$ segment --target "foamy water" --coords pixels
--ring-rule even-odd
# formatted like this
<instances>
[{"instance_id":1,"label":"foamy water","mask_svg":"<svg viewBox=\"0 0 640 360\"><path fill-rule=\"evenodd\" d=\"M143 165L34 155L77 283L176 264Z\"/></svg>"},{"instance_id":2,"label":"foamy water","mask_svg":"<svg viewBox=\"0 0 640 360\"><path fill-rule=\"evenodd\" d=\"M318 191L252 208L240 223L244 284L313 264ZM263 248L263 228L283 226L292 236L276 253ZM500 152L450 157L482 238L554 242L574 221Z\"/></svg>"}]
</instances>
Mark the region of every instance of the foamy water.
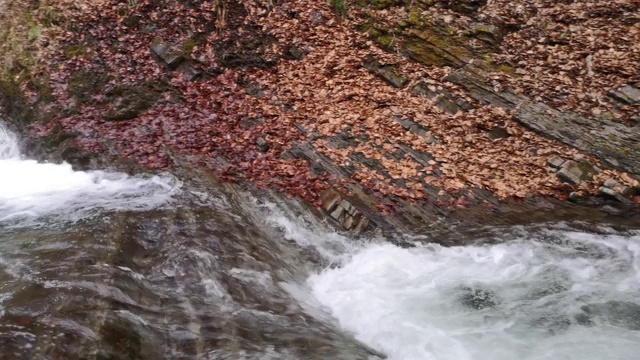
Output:
<instances>
[{"instance_id":1,"label":"foamy water","mask_svg":"<svg viewBox=\"0 0 640 360\"><path fill-rule=\"evenodd\" d=\"M179 190L181 184L172 175L152 176L130 176L126 174L100 171L74 171L69 164L42 163L24 158L20 153L16 137L0 124L0 225L13 226L34 225L44 218L52 216L61 219L72 221L94 215L101 210L143 210L155 208L169 202Z\"/></svg>"},{"instance_id":2,"label":"foamy water","mask_svg":"<svg viewBox=\"0 0 640 360\"><path fill-rule=\"evenodd\" d=\"M489 246L442 247L435 244L408 249L388 244L370 244L356 251L341 266L310 276L307 284L315 300L346 330L353 333L356 338L386 354L393 360L536 359L637 359L640 352L640 236L606 236L574 232L550 231L543 236L527 237Z\"/></svg>"}]
</instances>

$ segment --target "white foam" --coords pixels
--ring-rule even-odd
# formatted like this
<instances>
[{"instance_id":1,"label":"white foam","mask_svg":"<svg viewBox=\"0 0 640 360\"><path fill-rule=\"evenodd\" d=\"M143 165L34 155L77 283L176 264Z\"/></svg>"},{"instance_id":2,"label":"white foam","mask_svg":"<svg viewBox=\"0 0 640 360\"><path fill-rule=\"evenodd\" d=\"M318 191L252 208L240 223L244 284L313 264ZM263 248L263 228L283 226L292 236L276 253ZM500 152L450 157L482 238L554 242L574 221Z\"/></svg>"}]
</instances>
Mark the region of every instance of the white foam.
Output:
<instances>
[{"instance_id":1,"label":"white foam","mask_svg":"<svg viewBox=\"0 0 640 360\"><path fill-rule=\"evenodd\" d=\"M132 176L122 173L113 173L101 171L74 171L70 164L41 163L34 160L22 159L15 137L0 125L0 224L4 226L12 226L33 225L37 219L49 216L53 216L70 220L75 220L94 215L100 210L147 210L166 204L179 190L181 183L169 174L157 176Z\"/></svg>"},{"instance_id":2,"label":"white foam","mask_svg":"<svg viewBox=\"0 0 640 360\"><path fill-rule=\"evenodd\" d=\"M624 301L638 303L640 263L640 237L602 236L580 233L553 234L567 241L552 243L523 239L496 245L477 247L471 246L446 248L435 245L407 249L388 244L372 244L358 251L340 267L323 271L310 277L307 281L313 295L338 321L343 328L355 334L356 338L397 360L428 359L633 359L640 351L640 333L618 324L596 322L590 326L582 326L577 319L583 305L611 301ZM475 309L462 301L470 289L482 289L483 294L494 293L497 306Z\"/></svg>"}]
</instances>

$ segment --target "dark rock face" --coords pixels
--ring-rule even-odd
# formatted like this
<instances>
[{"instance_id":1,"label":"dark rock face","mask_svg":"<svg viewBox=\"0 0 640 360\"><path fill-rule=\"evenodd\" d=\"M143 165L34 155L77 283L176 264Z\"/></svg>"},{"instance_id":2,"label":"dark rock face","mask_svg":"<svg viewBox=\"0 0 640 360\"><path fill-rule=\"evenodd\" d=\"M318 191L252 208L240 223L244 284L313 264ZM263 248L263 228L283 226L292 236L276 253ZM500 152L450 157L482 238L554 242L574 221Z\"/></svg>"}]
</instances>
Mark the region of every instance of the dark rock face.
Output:
<instances>
[{"instance_id":1,"label":"dark rock face","mask_svg":"<svg viewBox=\"0 0 640 360\"><path fill-rule=\"evenodd\" d=\"M613 121L588 119L570 112L561 112L542 103L533 103L521 107L515 114L515 119L524 125L544 135L567 144L595 157L615 168L634 174L640 174L640 133L635 129Z\"/></svg>"},{"instance_id":2,"label":"dark rock face","mask_svg":"<svg viewBox=\"0 0 640 360\"><path fill-rule=\"evenodd\" d=\"M625 85L627 86L622 87L616 91L609 92L609 96L622 103L627 104L632 104L640 102L640 89L637 88L630 85Z\"/></svg>"},{"instance_id":3,"label":"dark rock face","mask_svg":"<svg viewBox=\"0 0 640 360\"><path fill-rule=\"evenodd\" d=\"M352 204L341 194L337 191L329 188L322 196L322 208L329 214L331 218L337 222L346 230L352 231L356 233L360 233L370 226L370 221Z\"/></svg>"},{"instance_id":4,"label":"dark rock face","mask_svg":"<svg viewBox=\"0 0 640 360\"><path fill-rule=\"evenodd\" d=\"M115 121L123 121L136 118L141 112L150 108L154 103L157 96L152 90L141 87L133 86L118 86L109 92L111 108L103 114L104 120Z\"/></svg>"},{"instance_id":5,"label":"dark rock face","mask_svg":"<svg viewBox=\"0 0 640 360\"><path fill-rule=\"evenodd\" d=\"M384 65L375 59L371 58L366 60L364 66L372 73L378 76L384 80L391 85L398 88L403 87L407 84L409 80L403 75L399 73L393 65Z\"/></svg>"},{"instance_id":6,"label":"dark rock face","mask_svg":"<svg viewBox=\"0 0 640 360\"><path fill-rule=\"evenodd\" d=\"M468 111L474 108L473 106L465 100L461 98L457 98L447 90L443 89L437 89L433 90L425 83L421 82L412 88L412 92L416 94L422 95L435 102L435 105L444 111L450 114L454 114L460 111Z\"/></svg>"},{"instance_id":7,"label":"dark rock face","mask_svg":"<svg viewBox=\"0 0 640 360\"><path fill-rule=\"evenodd\" d=\"M444 2L446 6L450 7L453 10L460 13L470 15L474 14L478 9L486 4L488 0L446 0L442 2Z\"/></svg>"},{"instance_id":8,"label":"dark rock face","mask_svg":"<svg viewBox=\"0 0 640 360\"><path fill-rule=\"evenodd\" d=\"M155 38L151 45L152 52L160 58L170 69L175 70L185 59L181 52L171 47L171 45L165 42L159 38Z\"/></svg>"},{"instance_id":9,"label":"dark rock face","mask_svg":"<svg viewBox=\"0 0 640 360\"><path fill-rule=\"evenodd\" d=\"M541 102L533 103L527 97L508 91L497 91L490 85L491 81L480 67L469 65L450 74L446 80L463 87L467 90L469 96L485 104L489 104L507 109L514 109L519 106L518 110L514 113L514 118L523 125L545 136L561 142L597 158L612 167L634 174L640 175L640 133L634 127L630 127L618 122L602 119L589 119L571 112L562 112ZM569 183L576 183L570 179Z\"/></svg>"}]
</instances>

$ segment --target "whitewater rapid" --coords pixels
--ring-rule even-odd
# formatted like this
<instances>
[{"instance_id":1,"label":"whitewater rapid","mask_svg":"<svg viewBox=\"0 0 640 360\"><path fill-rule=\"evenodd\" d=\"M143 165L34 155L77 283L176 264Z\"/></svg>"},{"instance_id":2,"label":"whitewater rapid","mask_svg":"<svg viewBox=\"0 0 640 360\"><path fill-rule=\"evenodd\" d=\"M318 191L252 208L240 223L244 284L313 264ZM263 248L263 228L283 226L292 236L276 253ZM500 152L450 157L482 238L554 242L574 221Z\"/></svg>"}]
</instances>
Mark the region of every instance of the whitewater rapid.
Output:
<instances>
[{"instance_id":1,"label":"whitewater rapid","mask_svg":"<svg viewBox=\"0 0 640 360\"><path fill-rule=\"evenodd\" d=\"M16 136L0 124L0 225L9 226L34 226L48 216L73 221L95 215L99 210L144 210L156 208L168 203L180 191L181 183L170 175L148 176L144 175L132 176L123 173L99 171L74 171L69 163L60 164L44 163L24 158L21 154Z\"/></svg>"},{"instance_id":2,"label":"whitewater rapid","mask_svg":"<svg viewBox=\"0 0 640 360\"><path fill-rule=\"evenodd\" d=\"M318 306L334 317L341 327L350 332L359 340L388 355L391 360L482 360L543 359L608 360L637 359L640 352L640 235L600 235L569 231L549 230L542 233L514 237L503 243L483 246L443 247L434 244L420 245L414 248L403 248L387 243L376 243L362 246L340 265L309 276L307 285Z\"/></svg>"}]
</instances>

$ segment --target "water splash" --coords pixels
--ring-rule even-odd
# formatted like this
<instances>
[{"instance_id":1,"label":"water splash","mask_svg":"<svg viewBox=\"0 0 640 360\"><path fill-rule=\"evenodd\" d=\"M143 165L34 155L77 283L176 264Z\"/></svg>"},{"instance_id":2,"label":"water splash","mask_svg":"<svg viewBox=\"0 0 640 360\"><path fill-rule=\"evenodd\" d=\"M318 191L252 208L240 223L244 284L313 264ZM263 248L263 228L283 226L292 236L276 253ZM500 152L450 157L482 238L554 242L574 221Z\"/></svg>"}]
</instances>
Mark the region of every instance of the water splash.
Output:
<instances>
[{"instance_id":1,"label":"water splash","mask_svg":"<svg viewBox=\"0 0 640 360\"><path fill-rule=\"evenodd\" d=\"M373 244L357 252L340 267L323 271L310 277L308 283L313 295L339 322L341 326L355 334L358 339L385 353L392 359L456 359L633 359L640 350L640 307L637 296L640 292L640 236L605 236L574 232L550 232L542 238L515 239L506 243L488 246L445 247L430 245L407 249L388 244Z\"/></svg>"},{"instance_id":2,"label":"water splash","mask_svg":"<svg viewBox=\"0 0 640 360\"><path fill-rule=\"evenodd\" d=\"M0 160L9 159L16 159L20 157L20 152L17 141L14 135L9 131L0 123Z\"/></svg>"},{"instance_id":3,"label":"water splash","mask_svg":"<svg viewBox=\"0 0 640 360\"><path fill-rule=\"evenodd\" d=\"M180 191L181 183L169 174L154 176L141 175L137 176L130 176L126 174L100 171L74 171L69 163L59 164L43 163L23 158L20 153L16 137L0 124L0 225L6 227L42 225L44 218L53 218L74 221L91 216L102 210L145 210L155 208L167 203Z\"/></svg>"}]
</instances>

